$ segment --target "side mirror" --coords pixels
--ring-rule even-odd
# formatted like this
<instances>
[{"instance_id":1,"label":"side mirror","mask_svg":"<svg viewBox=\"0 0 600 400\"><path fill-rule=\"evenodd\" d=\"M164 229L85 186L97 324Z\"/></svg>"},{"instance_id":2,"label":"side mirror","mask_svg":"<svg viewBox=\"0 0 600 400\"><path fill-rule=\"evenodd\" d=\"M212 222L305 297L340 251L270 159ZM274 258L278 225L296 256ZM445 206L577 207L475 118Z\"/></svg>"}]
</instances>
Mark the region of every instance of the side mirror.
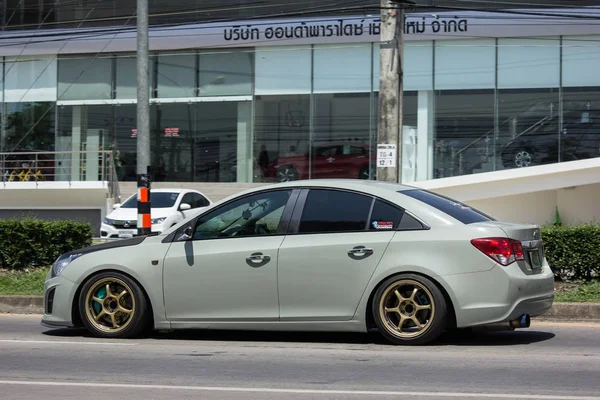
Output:
<instances>
[{"instance_id":1,"label":"side mirror","mask_svg":"<svg viewBox=\"0 0 600 400\"><path fill-rule=\"evenodd\" d=\"M121 207L121 205L122 204L118 203L113 205L113 209L117 209Z\"/></svg>"},{"instance_id":2,"label":"side mirror","mask_svg":"<svg viewBox=\"0 0 600 400\"><path fill-rule=\"evenodd\" d=\"M187 241L192 239L193 232L193 228L192 225L188 225L178 238L175 240L180 241Z\"/></svg>"},{"instance_id":3,"label":"side mirror","mask_svg":"<svg viewBox=\"0 0 600 400\"><path fill-rule=\"evenodd\" d=\"M182 203L179 208L180 211L184 211L192 209L190 205L186 203Z\"/></svg>"}]
</instances>

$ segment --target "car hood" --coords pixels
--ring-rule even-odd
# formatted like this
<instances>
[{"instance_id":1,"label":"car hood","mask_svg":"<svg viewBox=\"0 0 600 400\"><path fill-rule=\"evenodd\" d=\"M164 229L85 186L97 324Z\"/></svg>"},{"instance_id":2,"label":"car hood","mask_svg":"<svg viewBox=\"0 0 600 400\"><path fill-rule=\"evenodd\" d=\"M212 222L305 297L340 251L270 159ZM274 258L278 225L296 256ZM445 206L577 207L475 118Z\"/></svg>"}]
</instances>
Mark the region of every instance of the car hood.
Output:
<instances>
[{"instance_id":1,"label":"car hood","mask_svg":"<svg viewBox=\"0 0 600 400\"><path fill-rule=\"evenodd\" d=\"M118 208L110 213L105 217L114 220L137 220L137 208ZM173 208L151 208L151 218L160 218L167 217L173 214Z\"/></svg>"}]
</instances>

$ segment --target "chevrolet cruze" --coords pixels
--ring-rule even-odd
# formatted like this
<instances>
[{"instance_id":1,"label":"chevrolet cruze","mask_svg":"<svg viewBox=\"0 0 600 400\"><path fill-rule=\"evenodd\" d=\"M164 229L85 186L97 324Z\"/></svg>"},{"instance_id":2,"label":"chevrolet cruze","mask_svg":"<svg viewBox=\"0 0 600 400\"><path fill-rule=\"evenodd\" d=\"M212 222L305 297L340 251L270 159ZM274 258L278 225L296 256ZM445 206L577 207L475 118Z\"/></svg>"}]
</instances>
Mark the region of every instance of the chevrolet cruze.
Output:
<instances>
[{"instance_id":1,"label":"chevrolet cruze","mask_svg":"<svg viewBox=\"0 0 600 400\"><path fill-rule=\"evenodd\" d=\"M221 201L158 235L140 237L98 245L64 254L55 261L45 283L45 313L42 324L52 327L85 326L93 335L109 338L137 336L147 329L225 329L364 332L376 327L392 344L421 344L433 341L447 328L504 325L509 329L529 327L530 318L548 312L553 302L554 276L546 261L538 226L501 222L460 202L413 187L363 180L314 180L289 182L251 190Z\"/></svg>"}]
</instances>

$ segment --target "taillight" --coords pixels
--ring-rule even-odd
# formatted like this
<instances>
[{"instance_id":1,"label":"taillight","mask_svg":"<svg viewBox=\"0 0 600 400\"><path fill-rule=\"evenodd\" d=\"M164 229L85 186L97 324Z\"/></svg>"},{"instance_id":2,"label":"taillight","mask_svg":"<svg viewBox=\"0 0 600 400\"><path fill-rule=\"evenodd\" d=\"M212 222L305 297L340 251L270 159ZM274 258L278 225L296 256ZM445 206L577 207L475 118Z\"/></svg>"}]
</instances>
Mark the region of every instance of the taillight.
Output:
<instances>
[{"instance_id":1,"label":"taillight","mask_svg":"<svg viewBox=\"0 0 600 400\"><path fill-rule=\"evenodd\" d=\"M495 261L504 266L507 266L518 260L524 260L524 255L522 245L520 241L506 238L483 238L479 239L474 239L470 242L479 250Z\"/></svg>"}]
</instances>

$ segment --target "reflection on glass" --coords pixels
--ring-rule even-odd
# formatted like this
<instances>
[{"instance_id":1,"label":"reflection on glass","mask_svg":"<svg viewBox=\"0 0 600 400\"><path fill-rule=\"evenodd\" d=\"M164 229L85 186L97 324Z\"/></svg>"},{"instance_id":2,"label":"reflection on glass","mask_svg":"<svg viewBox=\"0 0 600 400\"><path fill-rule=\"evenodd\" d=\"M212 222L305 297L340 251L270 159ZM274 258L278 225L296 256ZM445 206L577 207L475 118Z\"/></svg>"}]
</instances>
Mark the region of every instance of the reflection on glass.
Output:
<instances>
[{"instance_id":1,"label":"reflection on glass","mask_svg":"<svg viewBox=\"0 0 600 400\"><path fill-rule=\"evenodd\" d=\"M309 178L309 171L310 97L306 95L293 95L289 96L257 96L255 102L255 138L254 149L255 165L254 182L260 182L273 180L284 181Z\"/></svg>"},{"instance_id":2,"label":"reflection on glass","mask_svg":"<svg viewBox=\"0 0 600 400\"><path fill-rule=\"evenodd\" d=\"M494 146L494 90L470 90L468 91L436 91L435 145L435 153L434 178L440 178L493 170Z\"/></svg>"},{"instance_id":3,"label":"reflection on glass","mask_svg":"<svg viewBox=\"0 0 600 400\"><path fill-rule=\"evenodd\" d=\"M55 103L35 102L33 103L5 103L6 117L6 123L1 142L3 152L22 152L33 153L26 155L12 155L5 158L2 171L3 179L8 181L41 180L54 180L54 157L50 155L34 154L40 152L54 151L55 109Z\"/></svg>"},{"instance_id":4,"label":"reflection on glass","mask_svg":"<svg viewBox=\"0 0 600 400\"><path fill-rule=\"evenodd\" d=\"M511 90L500 90L498 94L498 110L499 130L497 148L501 160L497 168L518 168L557 162L559 161L559 132L561 120L559 110L559 104L558 89L515 89Z\"/></svg>"},{"instance_id":5,"label":"reflection on glass","mask_svg":"<svg viewBox=\"0 0 600 400\"><path fill-rule=\"evenodd\" d=\"M370 93L360 93L358 94L325 94L315 95L314 118L314 130L311 157L311 178L337 178L368 179L370 175L370 122Z\"/></svg>"},{"instance_id":6,"label":"reflection on glass","mask_svg":"<svg viewBox=\"0 0 600 400\"><path fill-rule=\"evenodd\" d=\"M563 124L560 131L560 139L561 161L567 161L591 158L600 157L600 87L578 88L573 88L565 88L563 92Z\"/></svg>"}]
</instances>

